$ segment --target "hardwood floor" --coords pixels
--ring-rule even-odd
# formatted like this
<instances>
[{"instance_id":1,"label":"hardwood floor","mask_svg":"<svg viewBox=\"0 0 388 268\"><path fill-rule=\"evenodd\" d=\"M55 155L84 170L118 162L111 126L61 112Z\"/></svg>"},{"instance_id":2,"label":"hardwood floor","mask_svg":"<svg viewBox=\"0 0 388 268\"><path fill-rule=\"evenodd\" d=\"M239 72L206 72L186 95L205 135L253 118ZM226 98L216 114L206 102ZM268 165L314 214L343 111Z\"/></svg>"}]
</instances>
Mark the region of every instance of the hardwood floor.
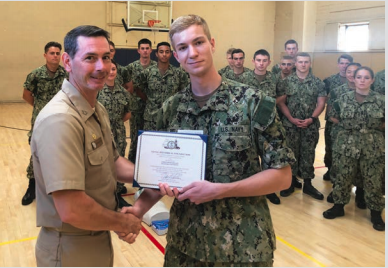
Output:
<instances>
[{"instance_id":1,"label":"hardwood floor","mask_svg":"<svg viewBox=\"0 0 388 268\"><path fill-rule=\"evenodd\" d=\"M350 204L345 207L345 217L332 220L323 219L322 212L332 206L326 202L326 196L331 192L331 184L321 179L326 170L323 163L324 149L324 128L320 132L320 139L317 149L315 164L316 170L316 177L313 181L313 185L325 195L325 200L319 201L305 195L298 189L294 194L285 198L281 197L281 205L275 205L269 203L277 237L277 247L274 266L281 267L301 266L305 267L334 266L367 266L378 267L385 266L385 232L379 232L374 230L370 221L370 212L366 210L360 210L355 205L353 192ZM36 227L36 201L27 206L21 206L21 199L27 188L26 169L30 155L30 150L27 140L27 131L30 127L31 107L24 103L5 104L0 102L0 266L15 267L23 267L36 266L34 249L39 228ZM163 255L147 236L141 233L134 244L128 245L112 235L115 252L115 258L114 267L158 267L163 266ZM144 228L164 247L166 243L165 236L159 236L143 223ZM163 200L167 207L171 206L172 198L164 197ZM129 203L133 203L133 196L124 197ZM137 190L127 185L129 192L133 193ZM320 116L321 123L324 127L323 116Z\"/></svg>"}]
</instances>

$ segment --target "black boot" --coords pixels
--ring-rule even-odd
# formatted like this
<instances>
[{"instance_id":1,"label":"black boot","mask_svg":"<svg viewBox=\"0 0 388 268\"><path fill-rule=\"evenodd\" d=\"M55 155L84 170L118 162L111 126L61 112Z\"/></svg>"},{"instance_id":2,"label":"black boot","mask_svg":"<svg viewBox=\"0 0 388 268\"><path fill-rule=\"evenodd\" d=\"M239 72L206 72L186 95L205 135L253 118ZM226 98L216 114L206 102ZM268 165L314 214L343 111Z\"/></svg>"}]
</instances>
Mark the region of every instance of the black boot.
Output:
<instances>
[{"instance_id":1,"label":"black boot","mask_svg":"<svg viewBox=\"0 0 388 268\"><path fill-rule=\"evenodd\" d=\"M381 215L381 211L371 210L371 221L373 224L373 228L376 230L380 231L384 231L385 229L385 224L383 220L382 219Z\"/></svg>"},{"instance_id":2,"label":"black boot","mask_svg":"<svg viewBox=\"0 0 388 268\"><path fill-rule=\"evenodd\" d=\"M323 180L326 181L330 181L331 180L330 175L330 169L326 170L328 171L323 175Z\"/></svg>"},{"instance_id":3,"label":"black boot","mask_svg":"<svg viewBox=\"0 0 388 268\"><path fill-rule=\"evenodd\" d=\"M302 187L302 183L300 182L299 181L296 176L292 176L292 185L296 188L301 189Z\"/></svg>"},{"instance_id":4,"label":"black boot","mask_svg":"<svg viewBox=\"0 0 388 268\"><path fill-rule=\"evenodd\" d=\"M26 192L22 199L22 204L23 206L31 204L36 197L35 188L35 178L31 178L33 179L29 179L29 184Z\"/></svg>"},{"instance_id":5,"label":"black boot","mask_svg":"<svg viewBox=\"0 0 388 268\"><path fill-rule=\"evenodd\" d=\"M337 217L340 217L345 215L344 210L344 205L340 204L334 204L334 206L333 207L329 209L324 212L323 213L323 217L327 219L333 219Z\"/></svg>"},{"instance_id":6,"label":"black boot","mask_svg":"<svg viewBox=\"0 0 388 268\"><path fill-rule=\"evenodd\" d=\"M311 179L306 179L304 180L303 193L304 193L311 196L312 197L318 200L323 200L324 198L323 194L318 191L311 183Z\"/></svg>"},{"instance_id":7,"label":"black boot","mask_svg":"<svg viewBox=\"0 0 388 268\"><path fill-rule=\"evenodd\" d=\"M356 190L356 196L355 198L356 206L361 209L366 209L366 205L364 196L364 192L363 188L359 187L357 187Z\"/></svg>"},{"instance_id":8,"label":"black boot","mask_svg":"<svg viewBox=\"0 0 388 268\"><path fill-rule=\"evenodd\" d=\"M333 194L333 192L329 192L331 193L327 196L327 202L330 203L334 203Z\"/></svg>"},{"instance_id":9,"label":"black boot","mask_svg":"<svg viewBox=\"0 0 388 268\"><path fill-rule=\"evenodd\" d=\"M266 195L267 198L271 203L276 204L280 204L280 200L278 196L277 197L276 193L274 193Z\"/></svg>"},{"instance_id":10,"label":"black boot","mask_svg":"<svg viewBox=\"0 0 388 268\"><path fill-rule=\"evenodd\" d=\"M283 197L286 197L290 195L294 192L294 186L292 182L290 187L291 188L289 188L285 190L280 191L280 195Z\"/></svg>"},{"instance_id":11,"label":"black boot","mask_svg":"<svg viewBox=\"0 0 388 268\"><path fill-rule=\"evenodd\" d=\"M124 198L120 195L117 195L118 201L118 207L121 208L125 206L130 207L128 206L132 206L132 205L126 202Z\"/></svg>"}]
</instances>

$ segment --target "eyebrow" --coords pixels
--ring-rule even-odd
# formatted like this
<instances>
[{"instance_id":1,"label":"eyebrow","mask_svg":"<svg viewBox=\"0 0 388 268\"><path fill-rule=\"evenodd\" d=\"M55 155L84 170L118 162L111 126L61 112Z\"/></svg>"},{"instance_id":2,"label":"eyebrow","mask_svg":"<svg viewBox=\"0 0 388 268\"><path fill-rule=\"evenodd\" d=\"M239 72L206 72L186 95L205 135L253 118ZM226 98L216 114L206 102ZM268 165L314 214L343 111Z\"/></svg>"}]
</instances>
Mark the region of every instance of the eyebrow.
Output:
<instances>
[{"instance_id":1,"label":"eyebrow","mask_svg":"<svg viewBox=\"0 0 388 268\"><path fill-rule=\"evenodd\" d=\"M204 36L198 36L200 37L196 37L196 38L191 41L194 42L195 42L201 39L207 38ZM176 47L184 45L187 45L187 43L178 43L176 46Z\"/></svg>"}]
</instances>

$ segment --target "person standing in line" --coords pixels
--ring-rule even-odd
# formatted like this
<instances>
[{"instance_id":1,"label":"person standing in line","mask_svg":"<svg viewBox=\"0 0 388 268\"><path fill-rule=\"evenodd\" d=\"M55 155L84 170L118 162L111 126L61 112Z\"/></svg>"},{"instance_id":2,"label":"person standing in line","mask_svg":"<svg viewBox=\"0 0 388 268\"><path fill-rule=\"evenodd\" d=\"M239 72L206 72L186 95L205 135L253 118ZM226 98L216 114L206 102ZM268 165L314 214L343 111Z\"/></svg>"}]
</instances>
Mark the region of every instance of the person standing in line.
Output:
<instances>
[{"instance_id":1,"label":"person standing in line","mask_svg":"<svg viewBox=\"0 0 388 268\"><path fill-rule=\"evenodd\" d=\"M289 40L287 40L284 45L285 51L287 55L295 59L295 57L298 52L298 44L295 40L291 39ZM279 64L277 64L272 67L272 73L276 75L277 74L281 72L281 69Z\"/></svg>"},{"instance_id":2,"label":"person standing in line","mask_svg":"<svg viewBox=\"0 0 388 268\"><path fill-rule=\"evenodd\" d=\"M242 83L245 83L247 75L252 71L248 68L244 67L245 56L245 52L243 50L239 49L234 49L236 50L233 50L231 55L233 60L233 70L230 70L224 73L223 76L228 79Z\"/></svg>"},{"instance_id":3,"label":"person standing in line","mask_svg":"<svg viewBox=\"0 0 388 268\"><path fill-rule=\"evenodd\" d=\"M303 193L322 201L324 197L312 184L312 180L315 176L314 171L315 149L319 139L319 131L320 123L318 118L324 109L326 100L326 92L324 88L324 83L318 78L312 75L310 71L311 62L311 58L309 54L304 52L299 52L296 56L296 72L289 76L278 85L278 105L283 115L283 125L286 131L287 144L293 151L297 160L292 167L293 179L295 180L298 175L304 180ZM294 185L291 185L289 189L281 191L280 195L284 197L291 195L294 191Z\"/></svg>"},{"instance_id":4,"label":"person standing in line","mask_svg":"<svg viewBox=\"0 0 388 268\"><path fill-rule=\"evenodd\" d=\"M215 50L215 40L211 36L206 21L197 15L188 15L177 18L171 26L169 34L174 50L174 55L183 68L189 73L191 84L167 100L159 110L156 125L158 130L173 132L180 130L202 130L208 136L205 180L192 183L179 190L163 183L159 184L161 193L176 197L171 209L164 266L169 267L221 266L226 267L234 266L257 267L272 266L276 241L270 213L265 195L289 187L291 180L291 164L295 161L292 151L286 146L284 129L276 113L275 100L246 85L221 77L214 66L213 57ZM155 193L143 193L132 207L126 208L124 212L130 212L140 217L161 198ZM260 166L259 156L263 160Z\"/></svg>"},{"instance_id":5,"label":"person standing in line","mask_svg":"<svg viewBox=\"0 0 388 268\"><path fill-rule=\"evenodd\" d=\"M226 58L228 62L228 65L218 71L218 72L221 76L225 73L229 71L233 70L233 62L232 53L234 49L235 51L235 48L229 48L226 53Z\"/></svg>"},{"instance_id":6,"label":"person standing in line","mask_svg":"<svg viewBox=\"0 0 388 268\"><path fill-rule=\"evenodd\" d=\"M129 107L130 97L128 91L121 86L116 79L117 73L117 64L112 58L111 60L112 64L111 69L103 89L98 93L97 99L105 108L107 110L112 131L113 138L120 156L125 156L125 152L127 144L126 139L126 130L124 124L132 116ZM130 204L125 201L121 194L124 194L128 191L122 182L117 182L116 188L116 192L118 200L118 207L121 208L124 206L130 206Z\"/></svg>"},{"instance_id":7,"label":"person standing in line","mask_svg":"<svg viewBox=\"0 0 388 268\"><path fill-rule=\"evenodd\" d=\"M44 57L46 61L46 64L34 70L28 75L24 84L23 97L24 100L33 107L31 122L31 128L28 134L28 141L30 145L35 121L39 113L43 108L60 89L63 81L68 76L65 69L61 66L60 66L61 52L62 47L60 43L56 42L48 42L44 48ZM21 202L24 206L32 203L36 196L34 171L33 166L32 157L31 155L29 164L27 168L27 177L29 180L29 184L25 194L24 195Z\"/></svg>"},{"instance_id":8,"label":"person standing in line","mask_svg":"<svg viewBox=\"0 0 388 268\"><path fill-rule=\"evenodd\" d=\"M184 88L189 84L189 79L183 69L174 67L170 63L170 59L172 55L170 43L166 42L160 42L157 46L156 55L158 59L158 64L144 70L139 77L139 83L135 88L135 93L146 96L147 100L144 112L144 130L156 130L156 122L157 112L161 107L164 101Z\"/></svg>"},{"instance_id":9,"label":"person standing in line","mask_svg":"<svg viewBox=\"0 0 388 268\"><path fill-rule=\"evenodd\" d=\"M384 168L385 146L385 139L384 135L385 123L385 100L384 96L369 89L374 81L374 73L369 67L363 66L356 70L354 76L356 89L340 96L334 103L329 115L332 121L338 125L340 129L336 138L334 148L336 151L336 161L338 165L338 173L336 176L333 192L334 206L323 213L324 218L329 219L340 217L345 215L344 206L349 203L352 180L359 169L363 180L365 194L365 199L367 206L371 211L371 221L375 230L381 231L385 231L385 224L380 215L385 207L385 203L381 188L382 184L381 179Z\"/></svg>"},{"instance_id":10,"label":"person standing in line","mask_svg":"<svg viewBox=\"0 0 388 268\"><path fill-rule=\"evenodd\" d=\"M329 94L330 90L334 89L344 84L347 82L346 75L346 68L349 64L353 62L353 57L347 54L342 54L338 59L338 65L339 73L333 75L324 79L325 87L327 94ZM328 169L326 173L323 176L323 180L330 181L331 168L332 164L332 147L330 134L332 129L332 123L328 117L328 109L326 109L325 120L326 120L325 129L324 136L325 134L325 152L324 161L325 165Z\"/></svg>"},{"instance_id":11,"label":"person standing in line","mask_svg":"<svg viewBox=\"0 0 388 268\"><path fill-rule=\"evenodd\" d=\"M143 99L134 92L134 85L138 85L141 72L146 69L158 65L155 61L151 60L152 46L152 42L148 39L145 38L138 41L138 52L140 56L139 60L133 62L126 66L128 72L131 78L130 87L127 89L130 94L130 109L132 115L130 119L130 146L128 155L128 159L133 163L137 162L136 161L136 155L138 135L138 130L144 130L144 111L146 104L146 99Z\"/></svg>"}]
</instances>

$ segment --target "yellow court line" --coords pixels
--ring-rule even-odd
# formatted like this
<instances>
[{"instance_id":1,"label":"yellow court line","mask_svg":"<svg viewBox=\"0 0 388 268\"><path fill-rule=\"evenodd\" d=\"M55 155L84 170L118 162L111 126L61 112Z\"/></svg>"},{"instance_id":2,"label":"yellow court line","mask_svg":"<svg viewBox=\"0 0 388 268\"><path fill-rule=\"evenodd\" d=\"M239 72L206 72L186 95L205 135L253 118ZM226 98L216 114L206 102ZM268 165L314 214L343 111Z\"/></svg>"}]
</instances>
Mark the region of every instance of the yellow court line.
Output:
<instances>
[{"instance_id":1,"label":"yellow court line","mask_svg":"<svg viewBox=\"0 0 388 268\"><path fill-rule=\"evenodd\" d=\"M321 267L326 267L326 265L325 265L319 261L312 257L296 247L289 243L283 239L277 236L276 237L277 241L278 240L292 249L305 257L309 259L317 264Z\"/></svg>"},{"instance_id":2,"label":"yellow court line","mask_svg":"<svg viewBox=\"0 0 388 268\"><path fill-rule=\"evenodd\" d=\"M1 242L0 245L1 246L9 244L17 243L21 242L26 241L37 239L37 237L29 237L31 238L26 238L22 239L9 241L5 242Z\"/></svg>"},{"instance_id":3,"label":"yellow court line","mask_svg":"<svg viewBox=\"0 0 388 268\"><path fill-rule=\"evenodd\" d=\"M5 143L1 144L0 142L0 146L6 146L21 145L25 145L29 146L28 143L29 142L25 142L21 143L22 142L18 143Z\"/></svg>"}]
</instances>

